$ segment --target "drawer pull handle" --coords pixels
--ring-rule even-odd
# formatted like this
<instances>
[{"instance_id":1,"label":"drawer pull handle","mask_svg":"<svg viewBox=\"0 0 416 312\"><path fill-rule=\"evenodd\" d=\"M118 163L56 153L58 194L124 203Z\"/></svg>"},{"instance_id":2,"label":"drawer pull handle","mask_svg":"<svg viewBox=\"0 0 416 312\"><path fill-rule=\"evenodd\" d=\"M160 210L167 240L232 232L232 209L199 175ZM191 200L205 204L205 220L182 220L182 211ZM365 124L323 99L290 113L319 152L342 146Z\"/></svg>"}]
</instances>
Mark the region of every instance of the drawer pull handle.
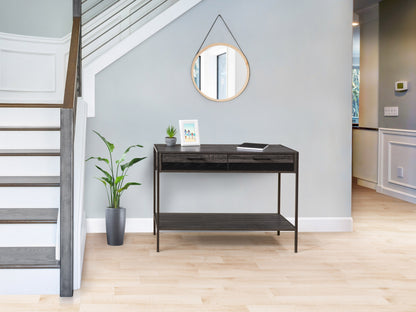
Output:
<instances>
[{"instance_id":1,"label":"drawer pull handle","mask_svg":"<svg viewBox=\"0 0 416 312\"><path fill-rule=\"evenodd\" d=\"M192 161L205 160L205 158L195 157L188 157L187 159Z\"/></svg>"},{"instance_id":2,"label":"drawer pull handle","mask_svg":"<svg viewBox=\"0 0 416 312\"><path fill-rule=\"evenodd\" d=\"M253 160L264 161L271 161L272 159L271 158L259 157L253 157Z\"/></svg>"}]
</instances>

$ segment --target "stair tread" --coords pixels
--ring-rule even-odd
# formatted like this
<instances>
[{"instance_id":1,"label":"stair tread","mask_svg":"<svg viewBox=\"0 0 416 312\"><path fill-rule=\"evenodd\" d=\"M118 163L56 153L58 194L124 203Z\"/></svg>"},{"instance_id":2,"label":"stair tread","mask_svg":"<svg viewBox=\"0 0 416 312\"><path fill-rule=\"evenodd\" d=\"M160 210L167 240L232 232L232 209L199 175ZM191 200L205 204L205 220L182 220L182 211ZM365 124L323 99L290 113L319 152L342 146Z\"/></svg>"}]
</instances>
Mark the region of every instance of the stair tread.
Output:
<instances>
[{"instance_id":1,"label":"stair tread","mask_svg":"<svg viewBox=\"0 0 416 312\"><path fill-rule=\"evenodd\" d=\"M0 149L0 156L60 156L60 150L58 149Z\"/></svg>"},{"instance_id":2,"label":"stair tread","mask_svg":"<svg viewBox=\"0 0 416 312\"><path fill-rule=\"evenodd\" d=\"M47 187L52 186L60 186L60 176L2 176L0 179L0 187L32 187L43 186Z\"/></svg>"},{"instance_id":3,"label":"stair tread","mask_svg":"<svg viewBox=\"0 0 416 312\"><path fill-rule=\"evenodd\" d=\"M0 247L0 269L32 268L59 268L59 261L55 259L55 247Z\"/></svg>"},{"instance_id":4,"label":"stair tread","mask_svg":"<svg viewBox=\"0 0 416 312\"><path fill-rule=\"evenodd\" d=\"M62 108L63 106L63 104L59 104L37 103L0 103L0 107L15 108Z\"/></svg>"},{"instance_id":5,"label":"stair tread","mask_svg":"<svg viewBox=\"0 0 416 312\"><path fill-rule=\"evenodd\" d=\"M39 127L33 126L29 127L25 126L0 126L0 131L60 131L60 127L53 127L37 126Z\"/></svg>"},{"instance_id":6,"label":"stair tread","mask_svg":"<svg viewBox=\"0 0 416 312\"><path fill-rule=\"evenodd\" d=\"M17 224L40 223L57 223L58 208L2 208L0 211L0 224Z\"/></svg>"}]
</instances>

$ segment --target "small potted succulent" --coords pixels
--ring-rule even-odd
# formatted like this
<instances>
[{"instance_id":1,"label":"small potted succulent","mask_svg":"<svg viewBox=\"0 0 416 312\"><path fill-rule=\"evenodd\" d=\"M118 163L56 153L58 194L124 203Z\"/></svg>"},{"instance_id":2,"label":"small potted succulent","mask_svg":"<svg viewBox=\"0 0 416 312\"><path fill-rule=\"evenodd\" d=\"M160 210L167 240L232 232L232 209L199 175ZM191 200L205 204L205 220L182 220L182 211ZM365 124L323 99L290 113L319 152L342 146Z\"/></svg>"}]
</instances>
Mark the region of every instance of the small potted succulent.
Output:
<instances>
[{"instance_id":1,"label":"small potted succulent","mask_svg":"<svg viewBox=\"0 0 416 312\"><path fill-rule=\"evenodd\" d=\"M175 136L177 132L177 130L174 126L170 125L169 125L167 129L166 128L167 137L165 137L165 142L167 146L173 146L175 145L177 140Z\"/></svg>"},{"instance_id":2,"label":"small potted succulent","mask_svg":"<svg viewBox=\"0 0 416 312\"><path fill-rule=\"evenodd\" d=\"M96 164L96 168L104 175L96 178L105 185L107 194L108 204L105 215L106 222L107 244L114 246L123 245L126 220L126 209L120 207L120 200L121 196L130 186L137 185L141 185L140 183L132 182L125 183L125 178L130 168L137 163L146 158L147 157L135 158L126 161L126 157L129 151L134 148L144 146L138 145L134 145L130 146L125 150L120 159L113 161L113 157L114 145L108 141L100 134L96 131L94 131L105 144L109 153L109 159L101 157L91 157L86 160L88 161L93 159L106 164L106 170Z\"/></svg>"}]
</instances>

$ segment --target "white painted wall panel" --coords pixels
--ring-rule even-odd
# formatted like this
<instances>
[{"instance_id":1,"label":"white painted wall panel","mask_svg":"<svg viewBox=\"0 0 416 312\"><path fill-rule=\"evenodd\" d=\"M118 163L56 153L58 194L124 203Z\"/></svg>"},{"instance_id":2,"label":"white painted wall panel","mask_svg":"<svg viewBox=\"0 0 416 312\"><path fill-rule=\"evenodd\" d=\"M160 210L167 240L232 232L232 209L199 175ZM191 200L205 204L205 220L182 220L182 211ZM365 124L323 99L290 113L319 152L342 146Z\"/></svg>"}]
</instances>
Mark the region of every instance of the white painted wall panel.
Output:
<instances>
[{"instance_id":1,"label":"white painted wall panel","mask_svg":"<svg viewBox=\"0 0 416 312\"><path fill-rule=\"evenodd\" d=\"M53 92L56 90L55 81L56 59L55 54L47 53L0 49L0 91L23 91L40 92Z\"/></svg>"},{"instance_id":2,"label":"white painted wall panel","mask_svg":"<svg viewBox=\"0 0 416 312\"><path fill-rule=\"evenodd\" d=\"M7 103L62 103L63 98L66 74L66 55L69 49L70 34L60 39L26 36L4 33L0 33L0 102Z\"/></svg>"}]
</instances>

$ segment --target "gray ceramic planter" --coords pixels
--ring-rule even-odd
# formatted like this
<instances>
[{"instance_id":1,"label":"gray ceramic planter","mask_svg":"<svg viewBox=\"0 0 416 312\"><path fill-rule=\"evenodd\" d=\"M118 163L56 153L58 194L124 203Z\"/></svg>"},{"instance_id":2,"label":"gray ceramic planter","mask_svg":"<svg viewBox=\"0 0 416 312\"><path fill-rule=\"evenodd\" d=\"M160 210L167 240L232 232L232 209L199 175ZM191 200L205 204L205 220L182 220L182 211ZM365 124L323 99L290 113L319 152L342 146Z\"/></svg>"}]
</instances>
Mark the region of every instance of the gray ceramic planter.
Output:
<instances>
[{"instance_id":1,"label":"gray ceramic planter","mask_svg":"<svg viewBox=\"0 0 416 312\"><path fill-rule=\"evenodd\" d=\"M172 138L169 137L165 137L165 142L167 146L173 146L175 145L177 140L176 137L172 137Z\"/></svg>"},{"instance_id":2,"label":"gray ceramic planter","mask_svg":"<svg viewBox=\"0 0 416 312\"><path fill-rule=\"evenodd\" d=\"M106 215L105 213L106 221L107 244L112 246L116 246L123 245L124 239L125 228L126 220L126 208L106 208Z\"/></svg>"}]
</instances>

